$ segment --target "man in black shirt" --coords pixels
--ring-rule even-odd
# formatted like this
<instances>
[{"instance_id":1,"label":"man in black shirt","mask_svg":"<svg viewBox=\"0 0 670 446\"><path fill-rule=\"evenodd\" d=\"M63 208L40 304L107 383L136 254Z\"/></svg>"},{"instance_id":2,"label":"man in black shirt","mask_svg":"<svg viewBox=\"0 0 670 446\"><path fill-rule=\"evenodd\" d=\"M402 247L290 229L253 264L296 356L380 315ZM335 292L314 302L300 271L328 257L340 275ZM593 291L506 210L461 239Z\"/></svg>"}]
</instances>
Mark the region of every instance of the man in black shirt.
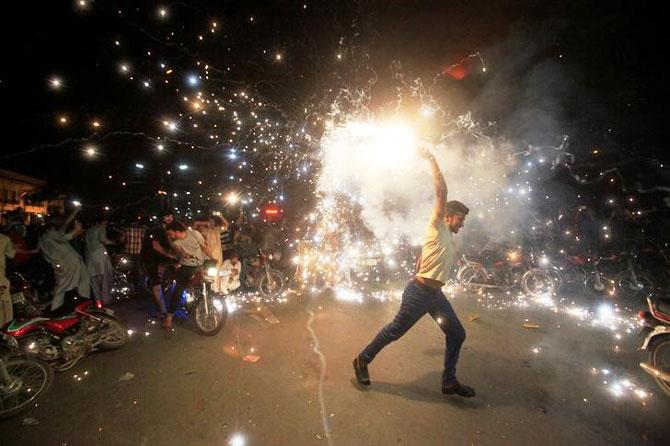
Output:
<instances>
[{"instance_id":1,"label":"man in black shirt","mask_svg":"<svg viewBox=\"0 0 670 446\"><path fill-rule=\"evenodd\" d=\"M147 273L149 281L155 301L163 315L168 314L165 303L161 296L161 271L164 270L165 266L177 262L177 256L172 253L172 248L164 228L175 220L172 211L166 210L161 215L161 223L150 229L145 236L144 239L140 256L143 267Z\"/></svg>"}]
</instances>

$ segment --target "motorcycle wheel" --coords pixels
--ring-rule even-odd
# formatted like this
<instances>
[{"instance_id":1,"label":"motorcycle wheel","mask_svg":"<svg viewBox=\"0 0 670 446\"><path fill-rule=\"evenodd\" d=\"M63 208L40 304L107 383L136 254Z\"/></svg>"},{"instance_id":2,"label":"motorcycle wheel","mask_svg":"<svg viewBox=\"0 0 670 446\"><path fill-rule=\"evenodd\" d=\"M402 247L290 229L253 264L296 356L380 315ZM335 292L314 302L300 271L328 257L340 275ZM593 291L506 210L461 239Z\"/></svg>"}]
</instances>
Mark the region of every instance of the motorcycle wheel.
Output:
<instances>
[{"instance_id":1,"label":"motorcycle wheel","mask_svg":"<svg viewBox=\"0 0 670 446\"><path fill-rule=\"evenodd\" d=\"M106 350L111 350L120 348L128 342L129 338L126 328L116 319L106 314L95 314L95 316L101 318L107 326L108 334L108 339L98 345L100 348Z\"/></svg>"},{"instance_id":2,"label":"motorcycle wheel","mask_svg":"<svg viewBox=\"0 0 670 446\"><path fill-rule=\"evenodd\" d=\"M648 359L649 363L653 366L666 372L670 372L670 336L665 336L653 343L653 346L649 352ZM659 378L654 378L660 388L670 397L670 383Z\"/></svg>"},{"instance_id":3,"label":"motorcycle wheel","mask_svg":"<svg viewBox=\"0 0 670 446\"><path fill-rule=\"evenodd\" d=\"M460 285L469 290L474 291L481 287L476 284L486 283L487 279L486 273L483 267L476 265L467 265L458 271L458 277Z\"/></svg>"},{"instance_id":4,"label":"motorcycle wheel","mask_svg":"<svg viewBox=\"0 0 670 446\"><path fill-rule=\"evenodd\" d=\"M557 268L553 267L546 270L548 274L552 277L554 290L558 290L562 288L564 284L563 277L560 270Z\"/></svg>"},{"instance_id":5,"label":"motorcycle wheel","mask_svg":"<svg viewBox=\"0 0 670 446\"><path fill-rule=\"evenodd\" d=\"M275 270L271 270L266 273L262 274L258 284L258 288L262 295L269 296L275 294L282 294L284 287L284 282L282 274Z\"/></svg>"},{"instance_id":6,"label":"motorcycle wheel","mask_svg":"<svg viewBox=\"0 0 670 446\"><path fill-rule=\"evenodd\" d=\"M207 308L205 305L205 298L201 298L196 304L194 310L194 318L197 329L200 334L207 336L213 336L220 332L227 320L228 312L225 302L221 301L221 309L216 308L214 301L211 297L207 297Z\"/></svg>"},{"instance_id":7,"label":"motorcycle wheel","mask_svg":"<svg viewBox=\"0 0 670 446\"><path fill-rule=\"evenodd\" d=\"M28 409L41 398L48 389L52 383L54 374L53 370L47 363L33 358L21 356L4 359L5 366L7 371L12 378L16 380L14 388L0 390L0 419L9 417Z\"/></svg>"},{"instance_id":8,"label":"motorcycle wheel","mask_svg":"<svg viewBox=\"0 0 670 446\"><path fill-rule=\"evenodd\" d=\"M539 268L535 268L528 271L522 276L521 285L525 292L535 297L540 297L544 295L553 293L555 285L555 278L549 271Z\"/></svg>"},{"instance_id":9,"label":"motorcycle wheel","mask_svg":"<svg viewBox=\"0 0 670 446\"><path fill-rule=\"evenodd\" d=\"M633 274L629 271L623 271L617 275L616 281L617 287L623 294L626 298L633 298L637 296L646 296L654 287L652 279L648 276L642 273L635 273L635 280L633 280Z\"/></svg>"}]
</instances>

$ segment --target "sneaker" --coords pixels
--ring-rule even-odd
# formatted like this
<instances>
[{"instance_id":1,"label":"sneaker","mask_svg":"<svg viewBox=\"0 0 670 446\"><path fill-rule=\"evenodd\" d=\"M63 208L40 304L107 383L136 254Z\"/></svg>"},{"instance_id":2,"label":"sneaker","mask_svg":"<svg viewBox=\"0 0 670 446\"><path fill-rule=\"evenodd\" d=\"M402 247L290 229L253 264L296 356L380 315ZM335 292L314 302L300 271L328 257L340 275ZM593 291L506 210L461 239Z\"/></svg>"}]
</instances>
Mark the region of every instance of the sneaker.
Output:
<instances>
[{"instance_id":1,"label":"sneaker","mask_svg":"<svg viewBox=\"0 0 670 446\"><path fill-rule=\"evenodd\" d=\"M371 382L369 376L367 367L367 363L360 358L358 355L353 361L353 366L355 373L356 379L359 384L363 386L369 386Z\"/></svg>"},{"instance_id":2,"label":"sneaker","mask_svg":"<svg viewBox=\"0 0 670 446\"><path fill-rule=\"evenodd\" d=\"M475 391L472 387L460 384L457 380L452 384L447 386L443 385L442 389L442 393L446 395L456 395L467 398L475 397Z\"/></svg>"}]
</instances>

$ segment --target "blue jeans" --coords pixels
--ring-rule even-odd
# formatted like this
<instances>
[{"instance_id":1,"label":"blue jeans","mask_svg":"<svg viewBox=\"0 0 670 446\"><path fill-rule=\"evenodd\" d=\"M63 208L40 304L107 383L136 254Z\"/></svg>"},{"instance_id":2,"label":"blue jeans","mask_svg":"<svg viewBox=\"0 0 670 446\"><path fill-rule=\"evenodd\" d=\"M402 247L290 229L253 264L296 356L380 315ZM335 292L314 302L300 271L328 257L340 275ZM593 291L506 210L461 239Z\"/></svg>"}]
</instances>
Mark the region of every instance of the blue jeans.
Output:
<instances>
[{"instance_id":1,"label":"blue jeans","mask_svg":"<svg viewBox=\"0 0 670 446\"><path fill-rule=\"evenodd\" d=\"M446 336L446 343L443 378L443 385L453 384L456 380L456 367L461 347L466 337L465 331L452 307L440 289L433 289L423 286L412 280L407 285L403 293L401 306L393 321L382 329L359 356L369 364L384 347L403 336L420 318L429 313L438 324Z\"/></svg>"}]
</instances>

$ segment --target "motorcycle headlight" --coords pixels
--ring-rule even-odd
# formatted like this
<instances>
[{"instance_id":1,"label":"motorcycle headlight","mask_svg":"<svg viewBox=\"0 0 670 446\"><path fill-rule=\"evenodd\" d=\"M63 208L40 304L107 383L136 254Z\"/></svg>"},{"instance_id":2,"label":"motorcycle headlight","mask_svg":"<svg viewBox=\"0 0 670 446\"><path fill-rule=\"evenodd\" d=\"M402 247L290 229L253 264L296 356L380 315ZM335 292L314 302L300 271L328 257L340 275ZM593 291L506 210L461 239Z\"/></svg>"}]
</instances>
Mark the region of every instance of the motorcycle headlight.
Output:
<instances>
[{"instance_id":1,"label":"motorcycle headlight","mask_svg":"<svg viewBox=\"0 0 670 446\"><path fill-rule=\"evenodd\" d=\"M218 269L215 267L209 267L206 271L206 275L215 279L218 273Z\"/></svg>"}]
</instances>

